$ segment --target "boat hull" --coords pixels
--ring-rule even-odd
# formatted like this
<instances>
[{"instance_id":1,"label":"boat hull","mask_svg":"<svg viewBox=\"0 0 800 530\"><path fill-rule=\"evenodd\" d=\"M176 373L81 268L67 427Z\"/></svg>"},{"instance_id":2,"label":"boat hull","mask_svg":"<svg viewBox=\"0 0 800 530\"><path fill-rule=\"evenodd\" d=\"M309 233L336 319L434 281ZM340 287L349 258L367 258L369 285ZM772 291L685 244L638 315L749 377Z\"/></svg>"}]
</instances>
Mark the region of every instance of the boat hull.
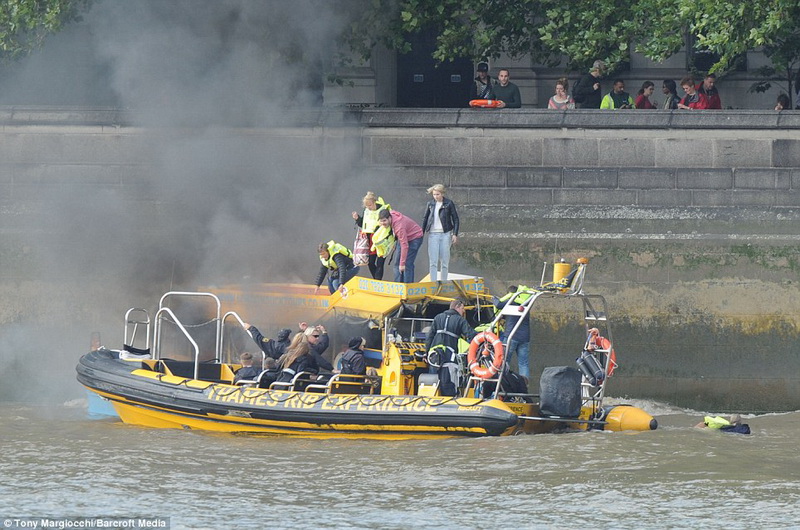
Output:
<instances>
[{"instance_id":1,"label":"boat hull","mask_svg":"<svg viewBox=\"0 0 800 530\"><path fill-rule=\"evenodd\" d=\"M157 428L197 429L221 432L292 435L311 437L347 437L396 439L419 438L493 436L515 434L524 428L518 417L503 401L463 398L408 396L328 394L247 388L162 374L146 368L141 361L117 360L111 352L100 350L84 355L77 365L78 379L86 388L111 402L123 422Z\"/></svg>"}]
</instances>

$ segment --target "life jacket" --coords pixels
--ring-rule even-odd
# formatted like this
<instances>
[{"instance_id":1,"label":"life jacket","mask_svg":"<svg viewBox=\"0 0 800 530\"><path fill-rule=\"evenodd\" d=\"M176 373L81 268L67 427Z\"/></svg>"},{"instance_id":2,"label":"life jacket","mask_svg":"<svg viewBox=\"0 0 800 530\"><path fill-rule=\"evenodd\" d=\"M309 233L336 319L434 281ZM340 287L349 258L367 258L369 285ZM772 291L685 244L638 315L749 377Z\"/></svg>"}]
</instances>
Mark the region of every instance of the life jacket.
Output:
<instances>
[{"instance_id":1,"label":"life jacket","mask_svg":"<svg viewBox=\"0 0 800 530\"><path fill-rule=\"evenodd\" d=\"M325 266L331 270L336 270L338 266L333 259L336 254L343 254L344 256L352 258L352 252L346 247L332 240L327 243L327 248L329 255L327 260L320 255L320 260L323 266Z\"/></svg>"},{"instance_id":2,"label":"life jacket","mask_svg":"<svg viewBox=\"0 0 800 530\"><path fill-rule=\"evenodd\" d=\"M722 427L726 427L731 425L728 420L719 416L704 416L704 422L707 427L714 429L721 429Z\"/></svg>"},{"instance_id":3,"label":"life jacket","mask_svg":"<svg viewBox=\"0 0 800 530\"><path fill-rule=\"evenodd\" d=\"M508 293L499 299L502 303L508 300L512 297L515 299L510 303L520 305L529 299L533 295L527 291L531 291L530 287L524 285L520 285L515 293Z\"/></svg>"},{"instance_id":4,"label":"life jacket","mask_svg":"<svg viewBox=\"0 0 800 530\"><path fill-rule=\"evenodd\" d=\"M379 197L375 202L376 208L375 210L364 209L362 225L362 232L367 233L375 233L379 228L379 212L384 209L391 210L390 204L385 204L382 198Z\"/></svg>"},{"instance_id":5,"label":"life jacket","mask_svg":"<svg viewBox=\"0 0 800 530\"><path fill-rule=\"evenodd\" d=\"M385 227L379 225L373 234L371 250L375 251L378 257L385 257L391 252L395 244L395 237L392 232L391 226Z\"/></svg>"}]
</instances>

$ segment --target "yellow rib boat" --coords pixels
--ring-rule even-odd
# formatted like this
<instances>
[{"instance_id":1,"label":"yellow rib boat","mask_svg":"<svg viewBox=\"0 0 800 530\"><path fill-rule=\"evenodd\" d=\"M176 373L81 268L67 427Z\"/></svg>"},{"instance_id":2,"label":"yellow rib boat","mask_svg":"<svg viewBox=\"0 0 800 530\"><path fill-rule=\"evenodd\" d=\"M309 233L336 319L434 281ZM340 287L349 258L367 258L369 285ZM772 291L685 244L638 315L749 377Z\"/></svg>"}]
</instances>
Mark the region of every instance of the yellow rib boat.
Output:
<instances>
[{"instance_id":1,"label":"yellow rib boat","mask_svg":"<svg viewBox=\"0 0 800 530\"><path fill-rule=\"evenodd\" d=\"M577 368L562 367L568 378L540 383L544 386L562 385L549 395L569 395L571 404L564 410L545 402L547 396L503 389L507 363L500 362L500 371L491 377L477 377L466 364L458 397L439 396L437 376L428 373L429 358L424 350L425 327L457 297L469 300L469 320L486 322L491 330L508 313L528 317L537 299L559 297L577 300L589 330L608 320L603 298L581 292L586 263L580 263L562 281L536 287L522 304L511 304L495 313L481 278L457 276L447 282L393 283L357 277L348 282L345 294L315 296L313 286L267 285L245 292L234 287L221 288L215 292L166 292L151 320L149 311L134 307L126 313L122 350L99 348L81 357L76 376L96 400L110 405L124 423L159 428L177 428L253 434L394 439L510 435L570 429L645 430L656 429L656 421L643 410L628 406L603 407L605 385L615 363L611 341L592 354L601 361L602 378L591 372L576 376ZM298 374L293 381L259 389L257 380L234 384L234 373L241 366L230 360L252 340L243 330L242 314L259 314L280 307L284 320L272 320L280 324L316 317L329 328L334 351L354 334L366 337L365 356L372 375L343 377L337 374L323 381L310 374ZM491 364L494 360L490 351L480 362ZM183 322L202 314L203 322Z\"/></svg>"}]
</instances>

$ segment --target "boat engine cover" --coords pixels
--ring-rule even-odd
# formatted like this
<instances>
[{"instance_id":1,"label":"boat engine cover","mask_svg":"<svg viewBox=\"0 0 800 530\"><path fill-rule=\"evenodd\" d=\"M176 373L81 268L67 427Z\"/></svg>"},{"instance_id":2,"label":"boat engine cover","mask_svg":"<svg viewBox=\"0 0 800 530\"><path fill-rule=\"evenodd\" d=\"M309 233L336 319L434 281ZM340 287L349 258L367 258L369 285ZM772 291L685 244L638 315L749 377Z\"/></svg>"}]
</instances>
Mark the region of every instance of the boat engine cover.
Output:
<instances>
[{"instance_id":1,"label":"boat engine cover","mask_svg":"<svg viewBox=\"0 0 800 530\"><path fill-rule=\"evenodd\" d=\"M543 416L578 417L581 411L581 372L575 368L564 366L557 367L545 367L540 379L540 412Z\"/></svg>"}]
</instances>

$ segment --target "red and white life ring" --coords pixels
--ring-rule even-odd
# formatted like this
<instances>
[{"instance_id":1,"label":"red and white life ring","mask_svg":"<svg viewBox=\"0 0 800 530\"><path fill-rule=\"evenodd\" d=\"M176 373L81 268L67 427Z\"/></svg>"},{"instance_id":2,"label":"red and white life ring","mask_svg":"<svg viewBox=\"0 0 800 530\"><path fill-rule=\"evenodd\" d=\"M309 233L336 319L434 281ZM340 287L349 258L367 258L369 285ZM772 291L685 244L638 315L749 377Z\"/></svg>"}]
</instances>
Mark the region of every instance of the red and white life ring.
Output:
<instances>
[{"instance_id":1,"label":"red and white life ring","mask_svg":"<svg viewBox=\"0 0 800 530\"><path fill-rule=\"evenodd\" d=\"M504 354L502 342L494 333L484 331L477 334L473 339L470 344L468 356L468 365L472 374L483 379L488 379L492 377L500 371L502 367ZM490 356L488 348L480 348L486 342L492 343L494 353L493 363L489 366L483 366L478 363L478 353L480 349L482 356Z\"/></svg>"}]
</instances>

